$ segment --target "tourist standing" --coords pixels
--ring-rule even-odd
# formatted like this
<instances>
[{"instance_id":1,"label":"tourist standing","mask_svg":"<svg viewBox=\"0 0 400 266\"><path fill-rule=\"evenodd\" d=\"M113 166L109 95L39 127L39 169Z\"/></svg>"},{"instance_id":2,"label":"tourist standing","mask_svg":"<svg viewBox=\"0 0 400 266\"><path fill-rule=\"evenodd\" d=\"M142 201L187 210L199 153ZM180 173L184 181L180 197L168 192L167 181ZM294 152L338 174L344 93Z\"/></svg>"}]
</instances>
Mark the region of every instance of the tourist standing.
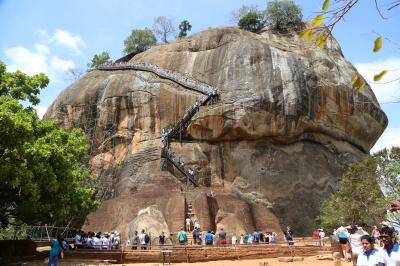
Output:
<instances>
[{"instance_id":1,"label":"tourist standing","mask_svg":"<svg viewBox=\"0 0 400 266\"><path fill-rule=\"evenodd\" d=\"M226 233L223 229L222 227L219 233L219 237L220 245L225 246L227 242L226 241Z\"/></svg>"},{"instance_id":2,"label":"tourist standing","mask_svg":"<svg viewBox=\"0 0 400 266\"><path fill-rule=\"evenodd\" d=\"M317 230L314 230L313 234L313 238L316 242L317 244L315 245L318 245L319 234L319 230L318 232L319 229L315 229Z\"/></svg>"},{"instance_id":3,"label":"tourist standing","mask_svg":"<svg viewBox=\"0 0 400 266\"><path fill-rule=\"evenodd\" d=\"M320 247L324 247L325 245L325 233L323 229L322 228L320 229L319 230L318 236L319 240L319 245Z\"/></svg>"},{"instance_id":4,"label":"tourist standing","mask_svg":"<svg viewBox=\"0 0 400 266\"><path fill-rule=\"evenodd\" d=\"M186 243L187 239L187 233L185 232L183 226L180 231L178 233L178 238L179 244L184 245Z\"/></svg>"},{"instance_id":5,"label":"tourist standing","mask_svg":"<svg viewBox=\"0 0 400 266\"><path fill-rule=\"evenodd\" d=\"M293 233L290 226L288 226L286 231L284 233L285 238L289 246L290 245L294 245L293 237Z\"/></svg>"},{"instance_id":6,"label":"tourist standing","mask_svg":"<svg viewBox=\"0 0 400 266\"><path fill-rule=\"evenodd\" d=\"M163 231L159 237L159 245L165 245L165 235Z\"/></svg>"},{"instance_id":7,"label":"tourist standing","mask_svg":"<svg viewBox=\"0 0 400 266\"><path fill-rule=\"evenodd\" d=\"M138 231L135 231L135 235L133 237L132 241L132 245L131 249L133 250L137 250L137 248L140 242L139 238Z\"/></svg>"},{"instance_id":8,"label":"tourist standing","mask_svg":"<svg viewBox=\"0 0 400 266\"><path fill-rule=\"evenodd\" d=\"M245 243L244 236L243 234L240 235L239 244L242 245Z\"/></svg>"},{"instance_id":9,"label":"tourist standing","mask_svg":"<svg viewBox=\"0 0 400 266\"><path fill-rule=\"evenodd\" d=\"M232 245L236 245L237 239L237 237L235 233L233 233L231 241L232 243Z\"/></svg>"},{"instance_id":10,"label":"tourist standing","mask_svg":"<svg viewBox=\"0 0 400 266\"><path fill-rule=\"evenodd\" d=\"M146 250L146 235L148 234L146 234L144 229L142 229L142 231L140 235L139 234L139 239L141 247L141 250Z\"/></svg>"},{"instance_id":11,"label":"tourist standing","mask_svg":"<svg viewBox=\"0 0 400 266\"><path fill-rule=\"evenodd\" d=\"M213 235L211 232L212 231L208 231L205 236L205 241L206 245L213 245L214 236Z\"/></svg>"}]
</instances>

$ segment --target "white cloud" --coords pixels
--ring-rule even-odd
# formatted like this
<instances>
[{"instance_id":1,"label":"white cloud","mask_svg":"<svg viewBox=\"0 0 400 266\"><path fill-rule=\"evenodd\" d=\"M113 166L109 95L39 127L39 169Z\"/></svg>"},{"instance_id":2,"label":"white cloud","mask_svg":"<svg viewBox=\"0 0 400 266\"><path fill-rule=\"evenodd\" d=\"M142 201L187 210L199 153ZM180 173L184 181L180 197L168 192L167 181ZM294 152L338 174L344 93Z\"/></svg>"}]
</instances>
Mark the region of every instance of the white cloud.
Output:
<instances>
[{"instance_id":1,"label":"white cloud","mask_svg":"<svg viewBox=\"0 0 400 266\"><path fill-rule=\"evenodd\" d=\"M383 61L378 61L366 63L356 63L355 66L362 76L367 80L374 92L377 98L380 103L391 102L395 101L400 99L400 58L390 58ZM374 76L383 70L389 70L389 72L383 77L381 81L376 82L372 81Z\"/></svg>"},{"instance_id":2,"label":"white cloud","mask_svg":"<svg viewBox=\"0 0 400 266\"><path fill-rule=\"evenodd\" d=\"M18 47L13 47L5 50L5 55L10 59L10 63L8 65L8 70L11 71L20 70L30 75L36 74L41 72L49 74L49 70L47 61L48 61L47 55L43 53L44 49L43 47L40 48L36 47L36 51L32 51L26 48L21 46L16 46Z\"/></svg>"},{"instance_id":3,"label":"white cloud","mask_svg":"<svg viewBox=\"0 0 400 266\"><path fill-rule=\"evenodd\" d=\"M75 63L71 60L65 60L60 58L56 55L52 55L49 48L45 45L41 43L34 44L35 50L30 50L22 46L12 47L4 51L9 60L7 63L9 72L10 71L20 70L27 74L31 75L39 73L44 73L49 76L50 80L53 82L57 82L62 79L68 69L75 68Z\"/></svg>"},{"instance_id":4,"label":"white cloud","mask_svg":"<svg viewBox=\"0 0 400 266\"><path fill-rule=\"evenodd\" d=\"M57 56L52 56L50 64L52 69L65 72L70 69L74 68L75 66L75 65L72 60L65 60L61 59Z\"/></svg>"},{"instance_id":5,"label":"white cloud","mask_svg":"<svg viewBox=\"0 0 400 266\"><path fill-rule=\"evenodd\" d=\"M371 153L373 153L383 149L384 148L390 148L393 146L400 146L400 128L398 127L388 127L371 150Z\"/></svg>"},{"instance_id":6,"label":"white cloud","mask_svg":"<svg viewBox=\"0 0 400 266\"><path fill-rule=\"evenodd\" d=\"M43 118L44 115L47 109L47 107L43 106L35 106L34 108L36 111L39 117L39 118Z\"/></svg>"},{"instance_id":7,"label":"white cloud","mask_svg":"<svg viewBox=\"0 0 400 266\"><path fill-rule=\"evenodd\" d=\"M79 47L84 46L85 46L85 44L79 35L73 35L69 32L64 30L61 30L57 29L54 34L52 38L52 40L60 44L68 47L76 51L79 51Z\"/></svg>"},{"instance_id":8,"label":"white cloud","mask_svg":"<svg viewBox=\"0 0 400 266\"><path fill-rule=\"evenodd\" d=\"M49 33L45 30L38 30L37 32L42 43L55 43L59 45L64 46L69 48L76 53L79 54L81 53L80 48L85 46L86 44L85 43L79 35L74 35L68 31L60 29L57 29L54 33L53 35L49 35Z\"/></svg>"}]
</instances>

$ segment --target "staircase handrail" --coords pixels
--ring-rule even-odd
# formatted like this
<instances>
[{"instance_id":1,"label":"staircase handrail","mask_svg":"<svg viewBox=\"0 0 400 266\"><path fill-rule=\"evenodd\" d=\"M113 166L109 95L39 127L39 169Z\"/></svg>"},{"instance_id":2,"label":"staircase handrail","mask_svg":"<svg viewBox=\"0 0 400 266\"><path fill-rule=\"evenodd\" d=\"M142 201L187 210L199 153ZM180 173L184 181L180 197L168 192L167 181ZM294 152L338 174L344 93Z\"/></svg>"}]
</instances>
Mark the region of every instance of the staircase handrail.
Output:
<instances>
[{"instance_id":1,"label":"staircase handrail","mask_svg":"<svg viewBox=\"0 0 400 266\"><path fill-rule=\"evenodd\" d=\"M204 82L199 81L181 73L161 68L156 65L144 62L112 63L107 62L97 67L98 70L130 70L128 69L138 70L149 71L161 77L167 78L174 81L183 86L207 95L214 94L214 96L217 92L217 88L210 85Z\"/></svg>"}]
</instances>

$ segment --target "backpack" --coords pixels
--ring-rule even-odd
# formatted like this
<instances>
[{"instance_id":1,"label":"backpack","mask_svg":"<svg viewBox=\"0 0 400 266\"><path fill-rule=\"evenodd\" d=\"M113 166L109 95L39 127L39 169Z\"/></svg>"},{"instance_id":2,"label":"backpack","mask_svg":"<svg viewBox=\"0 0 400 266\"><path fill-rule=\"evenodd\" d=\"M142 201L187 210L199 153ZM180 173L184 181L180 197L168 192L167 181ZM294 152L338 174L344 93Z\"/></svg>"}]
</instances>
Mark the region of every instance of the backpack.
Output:
<instances>
[{"instance_id":1,"label":"backpack","mask_svg":"<svg viewBox=\"0 0 400 266\"><path fill-rule=\"evenodd\" d=\"M146 244L149 243L150 239L148 234L145 234L144 240Z\"/></svg>"}]
</instances>

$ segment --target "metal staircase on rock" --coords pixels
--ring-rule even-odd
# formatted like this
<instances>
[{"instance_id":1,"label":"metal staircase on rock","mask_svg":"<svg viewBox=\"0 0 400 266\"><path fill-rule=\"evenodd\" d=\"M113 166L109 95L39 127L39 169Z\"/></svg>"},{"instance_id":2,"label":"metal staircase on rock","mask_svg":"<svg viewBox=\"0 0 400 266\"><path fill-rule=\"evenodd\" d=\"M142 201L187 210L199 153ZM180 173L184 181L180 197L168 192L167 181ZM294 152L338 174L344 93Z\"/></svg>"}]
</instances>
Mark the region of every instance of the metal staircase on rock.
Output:
<instances>
[{"instance_id":1,"label":"metal staircase on rock","mask_svg":"<svg viewBox=\"0 0 400 266\"><path fill-rule=\"evenodd\" d=\"M168 126L162 129L162 142L163 142L161 154L162 161L161 162L162 171L166 169L165 164L165 160L171 165L192 184L196 187L199 186L193 175L190 174L176 159L175 153L170 148L170 140L181 138L181 136L185 135L187 128L193 116L198 112L200 107L218 101L218 89L208 84L187 76L180 73L160 68L161 67L151 64L142 62L126 63L116 63L108 62L99 66L98 70L108 71L125 70L135 70L151 72L162 78L168 79L181 85L183 87L195 91L204 95L200 100L196 100L186 111L185 115L174 124Z\"/></svg>"}]
</instances>

